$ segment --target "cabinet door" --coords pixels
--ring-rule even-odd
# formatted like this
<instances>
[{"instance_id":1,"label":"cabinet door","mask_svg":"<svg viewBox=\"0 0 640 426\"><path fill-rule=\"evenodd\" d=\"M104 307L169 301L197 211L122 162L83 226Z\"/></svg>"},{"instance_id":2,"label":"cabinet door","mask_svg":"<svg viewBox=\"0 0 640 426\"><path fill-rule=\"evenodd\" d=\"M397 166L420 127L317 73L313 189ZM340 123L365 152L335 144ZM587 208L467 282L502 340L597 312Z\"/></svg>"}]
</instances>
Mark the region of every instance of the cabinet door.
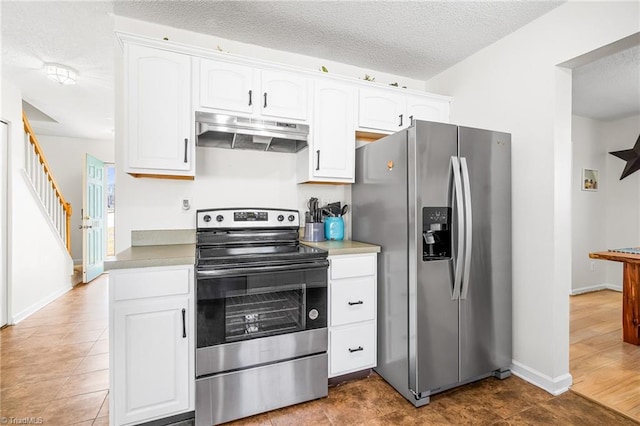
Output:
<instances>
[{"instance_id":1,"label":"cabinet door","mask_svg":"<svg viewBox=\"0 0 640 426\"><path fill-rule=\"evenodd\" d=\"M114 321L112 352L114 369L111 398L115 398L114 407L115 424L133 424L178 413L190 409L190 370L189 347L194 343L190 335L189 319L193 314L189 309L188 297L138 299L134 302L121 302L116 304L113 311Z\"/></svg>"},{"instance_id":2,"label":"cabinet door","mask_svg":"<svg viewBox=\"0 0 640 426\"><path fill-rule=\"evenodd\" d=\"M144 173L146 169L161 171L178 171L182 175L189 170L193 176L193 165L194 144L191 139L190 66L190 56L136 45L127 45L126 102L128 110L126 127L127 161L127 171L131 173Z\"/></svg>"},{"instance_id":3,"label":"cabinet door","mask_svg":"<svg viewBox=\"0 0 640 426\"><path fill-rule=\"evenodd\" d=\"M261 106L261 115L266 116L302 120L307 120L307 104L309 85L309 79L290 73L277 71L261 70L261 99L257 100Z\"/></svg>"},{"instance_id":4,"label":"cabinet door","mask_svg":"<svg viewBox=\"0 0 640 426\"><path fill-rule=\"evenodd\" d=\"M358 126L364 128L394 132L408 126L408 119L405 112L405 104L406 100L404 95L392 93L388 91L376 89L365 89L359 90Z\"/></svg>"},{"instance_id":5,"label":"cabinet door","mask_svg":"<svg viewBox=\"0 0 640 426\"><path fill-rule=\"evenodd\" d=\"M200 86L199 95L200 106L235 112L252 113L260 95L254 87L254 71L251 67L209 60L201 59L199 82Z\"/></svg>"},{"instance_id":6,"label":"cabinet door","mask_svg":"<svg viewBox=\"0 0 640 426\"><path fill-rule=\"evenodd\" d=\"M366 322L354 326L335 328L331 329L329 335L329 377L365 369L375 367L377 361L376 352L376 328L374 322Z\"/></svg>"},{"instance_id":7,"label":"cabinet door","mask_svg":"<svg viewBox=\"0 0 640 426\"><path fill-rule=\"evenodd\" d=\"M310 165L312 169L312 176L320 178L333 178L354 179L355 169L355 138L354 101L355 93L354 89L348 86L322 81L315 81L314 96L314 108L313 129L311 145L313 160Z\"/></svg>"},{"instance_id":8,"label":"cabinet door","mask_svg":"<svg viewBox=\"0 0 640 426\"><path fill-rule=\"evenodd\" d=\"M419 96L407 96L407 110L408 120L406 124L410 125L413 119L448 123L449 119L449 102L444 100L432 99Z\"/></svg>"}]
</instances>

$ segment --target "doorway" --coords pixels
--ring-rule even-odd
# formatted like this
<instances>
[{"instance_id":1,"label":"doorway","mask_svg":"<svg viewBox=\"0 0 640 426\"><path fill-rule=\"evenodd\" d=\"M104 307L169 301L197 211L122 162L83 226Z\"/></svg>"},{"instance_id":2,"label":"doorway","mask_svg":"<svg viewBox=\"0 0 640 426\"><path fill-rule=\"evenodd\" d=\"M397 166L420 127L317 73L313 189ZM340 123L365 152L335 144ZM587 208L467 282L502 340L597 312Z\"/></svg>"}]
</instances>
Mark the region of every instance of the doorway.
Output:
<instances>
[{"instance_id":1,"label":"doorway","mask_svg":"<svg viewBox=\"0 0 640 426\"><path fill-rule=\"evenodd\" d=\"M116 173L115 164L111 163L105 163L105 175L107 180L106 185L106 194L107 198L106 200L107 232L107 240L106 257L115 256L115 171Z\"/></svg>"},{"instance_id":2,"label":"doorway","mask_svg":"<svg viewBox=\"0 0 640 426\"><path fill-rule=\"evenodd\" d=\"M640 237L640 174L619 180L624 164L608 152L630 148L640 133L640 89L637 77L640 73L640 46L637 36L632 36L575 59L572 67L572 189L572 295L570 301L570 369L574 382L572 386L573 391L640 421L640 403L637 385L640 381L640 347L622 341L622 269L619 263L591 260L587 253L637 245ZM591 185L593 179L598 185Z\"/></svg>"}]
</instances>

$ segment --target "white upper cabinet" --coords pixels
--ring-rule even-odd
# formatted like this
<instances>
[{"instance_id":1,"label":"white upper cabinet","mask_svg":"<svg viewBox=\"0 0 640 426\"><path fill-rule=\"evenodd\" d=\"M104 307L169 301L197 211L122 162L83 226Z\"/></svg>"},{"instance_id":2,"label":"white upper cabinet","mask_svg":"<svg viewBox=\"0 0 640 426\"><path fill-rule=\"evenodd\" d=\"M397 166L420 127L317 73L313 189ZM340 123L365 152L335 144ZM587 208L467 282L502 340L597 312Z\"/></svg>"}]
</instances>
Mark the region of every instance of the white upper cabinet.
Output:
<instances>
[{"instance_id":1,"label":"white upper cabinet","mask_svg":"<svg viewBox=\"0 0 640 426\"><path fill-rule=\"evenodd\" d=\"M255 98L261 96L254 88L254 69L246 66L222 62L201 59L199 68L200 70L200 83L199 98L200 106L233 112L253 113Z\"/></svg>"},{"instance_id":2,"label":"white upper cabinet","mask_svg":"<svg viewBox=\"0 0 640 426\"><path fill-rule=\"evenodd\" d=\"M406 100L406 113L409 119L407 125L411 124L412 120L421 120L449 123L449 101L422 96L412 95L407 95Z\"/></svg>"},{"instance_id":3,"label":"white upper cabinet","mask_svg":"<svg viewBox=\"0 0 640 426\"><path fill-rule=\"evenodd\" d=\"M410 126L414 119L449 123L449 99L442 97L438 97L425 93L424 95L398 92L399 89L373 88L360 88L359 93L358 120L358 128L367 131L392 133Z\"/></svg>"},{"instance_id":4,"label":"white upper cabinet","mask_svg":"<svg viewBox=\"0 0 640 426\"><path fill-rule=\"evenodd\" d=\"M286 72L261 70L261 90L262 94L261 105L261 114L265 116L294 119L303 121L307 119L307 103L309 88L309 80L302 76Z\"/></svg>"},{"instance_id":5,"label":"white upper cabinet","mask_svg":"<svg viewBox=\"0 0 640 426\"><path fill-rule=\"evenodd\" d=\"M309 148L298 154L303 158L299 159L299 172L298 181L303 182L313 181L324 182L350 183L354 182L355 164L355 97L356 89L351 86L327 80L316 80L314 84L313 99L313 118L311 122L311 134L309 138Z\"/></svg>"},{"instance_id":6,"label":"white upper cabinet","mask_svg":"<svg viewBox=\"0 0 640 426\"><path fill-rule=\"evenodd\" d=\"M359 93L358 127L366 129L378 130L390 132L394 132L408 126L408 120L405 109L405 95L391 92L391 91L373 88L360 88Z\"/></svg>"},{"instance_id":7,"label":"white upper cabinet","mask_svg":"<svg viewBox=\"0 0 640 426\"><path fill-rule=\"evenodd\" d=\"M194 176L195 172L194 164L195 144L192 135L193 126L190 109L191 77L191 58L187 55L131 44L125 45L126 77L125 86L126 124L126 172L135 175L151 175Z\"/></svg>"},{"instance_id":8,"label":"white upper cabinet","mask_svg":"<svg viewBox=\"0 0 640 426\"><path fill-rule=\"evenodd\" d=\"M196 92L200 96L195 109L213 109L222 113L233 114L239 113L246 116L285 119L289 120L308 121L309 79L295 73L272 70L261 69L243 65L204 59L199 59L199 77L196 77L200 86Z\"/></svg>"}]
</instances>

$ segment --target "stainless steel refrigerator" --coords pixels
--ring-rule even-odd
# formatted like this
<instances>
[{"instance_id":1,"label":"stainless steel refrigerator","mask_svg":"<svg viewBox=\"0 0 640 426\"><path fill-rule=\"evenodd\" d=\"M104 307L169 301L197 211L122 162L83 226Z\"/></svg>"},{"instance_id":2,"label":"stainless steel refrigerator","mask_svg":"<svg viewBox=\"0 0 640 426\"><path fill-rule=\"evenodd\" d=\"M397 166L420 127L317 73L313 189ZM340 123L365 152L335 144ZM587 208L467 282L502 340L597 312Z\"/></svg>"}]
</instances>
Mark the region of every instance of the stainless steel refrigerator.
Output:
<instances>
[{"instance_id":1,"label":"stainless steel refrigerator","mask_svg":"<svg viewBox=\"0 0 640 426\"><path fill-rule=\"evenodd\" d=\"M510 134L416 120L411 127L356 149L356 183L352 186L353 240L379 244L382 248L378 263L378 325L377 372L400 393L416 406L427 404L434 393L493 375L499 378L509 377L512 354L511 173L511 139Z\"/></svg>"}]
</instances>

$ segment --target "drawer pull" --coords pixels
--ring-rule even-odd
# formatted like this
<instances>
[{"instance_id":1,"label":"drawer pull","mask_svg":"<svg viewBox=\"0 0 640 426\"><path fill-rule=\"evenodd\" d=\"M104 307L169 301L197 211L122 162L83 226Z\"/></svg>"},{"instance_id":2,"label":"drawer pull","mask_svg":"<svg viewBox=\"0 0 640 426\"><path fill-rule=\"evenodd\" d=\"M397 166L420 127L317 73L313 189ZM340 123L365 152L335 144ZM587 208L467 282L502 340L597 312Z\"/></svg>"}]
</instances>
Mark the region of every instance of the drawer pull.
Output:
<instances>
[{"instance_id":1,"label":"drawer pull","mask_svg":"<svg viewBox=\"0 0 640 426\"><path fill-rule=\"evenodd\" d=\"M364 302L360 300L356 302L349 302L347 303L351 306L356 305L362 305L363 303Z\"/></svg>"},{"instance_id":2,"label":"drawer pull","mask_svg":"<svg viewBox=\"0 0 640 426\"><path fill-rule=\"evenodd\" d=\"M357 348L348 348L348 351L351 353L355 352L362 351L364 350L362 346L358 346Z\"/></svg>"}]
</instances>

